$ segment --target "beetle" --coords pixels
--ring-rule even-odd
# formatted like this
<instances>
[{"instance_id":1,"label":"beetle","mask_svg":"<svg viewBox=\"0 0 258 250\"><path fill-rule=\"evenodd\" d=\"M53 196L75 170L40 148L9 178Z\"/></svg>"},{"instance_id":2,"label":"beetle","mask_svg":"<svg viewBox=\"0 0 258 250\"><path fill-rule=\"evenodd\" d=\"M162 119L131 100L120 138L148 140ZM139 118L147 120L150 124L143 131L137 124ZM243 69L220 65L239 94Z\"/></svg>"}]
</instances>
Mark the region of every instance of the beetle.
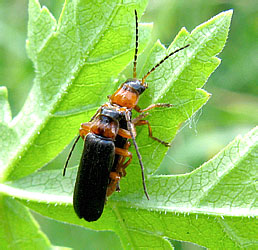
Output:
<instances>
[{"instance_id":1,"label":"beetle","mask_svg":"<svg viewBox=\"0 0 258 250\"><path fill-rule=\"evenodd\" d=\"M109 181L110 173L114 164L115 154L123 156L130 156L125 149L117 148L116 149L114 141L118 134L121 136L130 138L129 132L119 127L119 121L122 116L122 111L112 107L102 107L98 114L94 118L91 122L81 124L80 134L78 138L81 137L84 139L84 147L78 171L73 197L73 203L74 209L79 218L83 218L88 221L96 221L102 214L106 198L107 188Z\"/></svg>"},{"instance_id":2,"label":"beetle","mask_svg":"<svg viewBox=\"0 0 258 250\"><path fill-rule=\"evenodd\" d=\"M189 44L174 51L167 55L157 64L141 79L137 79L136 71L138 48L138 20L137 11L135 10L136 33L135 48L133 67L133 78L124 82L112 95L108 96L109 101L100 107L88 123L82 123L79 134L74 143L69 154L64 167L63 173L63 177L73 150L80 137L84 140L84 146L77 174L73 197L73 203L74 209L79 218L83 218L87 221L97 221L102 214L107 197L111 195L114 191L120 191L119 183L121 178L127 174L125 170L132 160L132 153L128 150L130 146L129 139L132 139L141 168L143 188L147 199L149 198L145 182L144 171L142 160L136 141L136 126L148 125L149 137L169 148L170 144L153 136L151 127L148 120L143 119L148 115L148 111L158 107L172 107L172 104L162 103L153 104L142 110L137 104L140 96L148 87L146 79L152 72L171 56L180 51L190 46ZM132 109L141 114L132 120Z\"/></svg>"}]
</instances>

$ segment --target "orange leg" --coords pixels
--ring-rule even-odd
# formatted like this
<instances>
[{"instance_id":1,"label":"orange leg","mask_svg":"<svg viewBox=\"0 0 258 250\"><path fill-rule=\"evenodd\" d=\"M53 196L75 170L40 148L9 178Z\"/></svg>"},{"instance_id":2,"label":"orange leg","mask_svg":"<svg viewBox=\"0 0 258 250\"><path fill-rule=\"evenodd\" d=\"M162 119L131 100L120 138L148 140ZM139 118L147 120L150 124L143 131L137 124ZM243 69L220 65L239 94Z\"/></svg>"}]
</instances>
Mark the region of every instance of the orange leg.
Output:
<instances>
[{"instance_id":1,"label":"orange leg","mask_svg":"<svg viewBox=\"0 0 258 250\"><path fill-rule=\"evenodd\" d=\"M84 140L86 135L90 132L91 124L91 122L87 122L89 123L82 123L80 128L79 131L80 137Z\"/></svg>"},{"instance_id":2,"label":"orange leg","mask_svg":"<svg viewBox=\"0 0 258 250\"><path fill-rule=\"evenodd\" d=\"M138 112L141 113L148 111L157 107L170 107L174 106L172 104L164 103L159 103L155 104L152 104L146 108L145 109L141 109L137 104L134 109Z\"/></svg>"},{"instance_id":3,"label":"orange leg","mask_svg":"<svg viewBox=\"0 0 258 250\"><path fill-rule=\"evenodd\" d=\"M124 138L131 139L131 136L129 131L121 128L120 127L118 131L118 135L119 135Z\"/></svg>"},{"instance_id":4,"label":"orange leg","mask_svg":"<svg viewBox=\"0 0 258 250\"><path fill-rule=\"evenodd\" d=\"M119 134L120 136L128 139L132 139L132 137L129 130L127 130L120 128L118 132L118 136ZM136 137L136 132L134 124L131 122L130 121L131 125L131 131L134 137Z\"/></svg>"},{"instance_id":5,"label":"orange leg","mask_svg":"<svg viewBox=\"0 0 258 250\"><path fill-rule=\"evenodd\" d=\"M116 154L121 156L121 158L119 160L118 165L116 169L116 172L111 172L109 178L110 178L110 182L107 188L107 190L106 195L109 196L114 192L116 191L120 191L119 184L120 178L126 175L125 168L129 165L132 160L132 153L128 151L128 149L130 146L130 142L128 142L125 144L125 148L121 149L122 148L115 148L115 152ZM129 157L129 160L124 163L126 157Z\"/></svg>"},{"instance_id":6,"label":"orange leg","mask_svg":"<svg viewBox=\"0 0 258 250\"><path fill-rule=\"evenodd\" d=\"M136 125L138 122L139 121L143 119L144 118L150 114L148 113L141 113L141 114L132 120L132 124Z\"/></svg>"},{"instance_id":7,"label":"orange leg","mask_svg":"<svg viewBox=\"0 0 258 250\"><path fill-rule=\"evenodd\" d=\"M110 178L110 182L107 188L106 196L108 197L109 196L114 192L117 191L117 185L121 177L120 177L118 173L114 172L111 172L109 178Z\"/></svg>"},{"instance_id":8,"label":"orange leg","mask_svg":"<svg viewBox=\"0 0 258 250\"><path fill-rule=\"evenodd\" d=\"M166 147L170 147L171 146L170 143L163 141L157 138L152 135L152 129L150 125L148 120L134 120L136 121L135 126L137 126L148 125L149 135L149 137L156 141L157 141L162 144L166 146Z\"/></svg>"},{"instance_id":9,"label":"orange leg","mask_svg":"<svg viewBox=\"0 0 258 250\"><path fill-rule=\"evenodd\" d=\"M115 151L116 154L122 156L119 161L116 171L117 173L121 174L121 178L122 177L126 175L125 168L131 163L132 159L132 153L128 151L128 149L130 146L130 142L127 142L124 148L123 149L119 148L116 148ZM125 162L125 158L128 157L130 158Z\"/></svg>"}]
</instances>

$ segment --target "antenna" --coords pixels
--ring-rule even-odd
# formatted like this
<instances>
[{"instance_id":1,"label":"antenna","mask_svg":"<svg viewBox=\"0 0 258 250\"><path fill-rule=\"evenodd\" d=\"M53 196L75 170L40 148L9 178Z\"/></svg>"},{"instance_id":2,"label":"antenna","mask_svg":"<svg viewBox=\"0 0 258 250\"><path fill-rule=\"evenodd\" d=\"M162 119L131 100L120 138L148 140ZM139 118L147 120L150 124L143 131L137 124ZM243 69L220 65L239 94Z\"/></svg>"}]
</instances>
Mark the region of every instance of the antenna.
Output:
<instances>
[{"instance_id":1,"label":"antenna","mask_svg":"<svg viewBox=\"0 0 258 250\"><path fill-rule=\"evenodd\" d=\"M145 81L148 76L158 67L166 60L171 56L175 54L181 50L182 50L190 46L190 44L187 45L176 50L172 52L168 55L166 56L157 64L142 78L142 83L143 85Z\"/></svg>"},{"instance_id":2,"label":"antenna","mask_svg":"<svg viewBox=\"0 0 258 250\"><path fill-rule=\"evenodd\" d=\"M138 45L138 19L137 12L135 9L135 14L136 30L136 34L135 49L134 61L133 66L133 78L136 78L136 67L137 61Z\"/></svg>"},{"instance_id":3,"label":"antenna","mask_svg":"<svg viewBox=\"0 0 258 250\"><path fill-rule=\"evenodd\" d=\"M63 176L65 176L67 166L70 159L73 151L75 147L75 146L80 138L80 134L76 139L70 151L65 164L63 171Z\"/></svg>"},{"instance_id":4,"label":"antenna","mask_svg":"<svg viewBox=\"0 0 258 250\"><path fill-rule=\"evenodd\" d=\"M127 112L124 114L126 114L126 118L127 124L131 137L132 140L136 151L141 168L142 180L144 191L145 194L148 200L150 199L148 194L145 182L144 170L144 166L143 165L141 156L139 151L138 146L136 142L135 137L132 131L132 124L130 120L130 118Z\"/></svg>"}]
</instances>

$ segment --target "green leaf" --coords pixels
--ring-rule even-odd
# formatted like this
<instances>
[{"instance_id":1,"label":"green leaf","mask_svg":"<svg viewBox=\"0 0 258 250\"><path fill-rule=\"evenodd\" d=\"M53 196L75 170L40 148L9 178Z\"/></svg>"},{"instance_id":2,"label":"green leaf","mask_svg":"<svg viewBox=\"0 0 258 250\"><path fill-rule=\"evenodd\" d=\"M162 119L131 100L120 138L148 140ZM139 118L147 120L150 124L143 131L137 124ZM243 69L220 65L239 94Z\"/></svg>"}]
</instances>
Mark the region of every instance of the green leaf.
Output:
<instances>
[{"instance_id":1,"label":"green leaf","mask_svg":"<svg viewBox=\"0 0 258 250\"><path fill-rule=\"evenodd\" d=\"M37 0L30 0L27 51L34 65L36 74L33 87L21 112L7 125L3 123L0 144L5 151L0 154L5 167L1 169L1 176L0 192L16 198L35 211L52 218L98 230L114 230L120 237L124 247L147 247L150 242L154 246L162 248L171 248L168 238L194 242L212 248L224 237L226 246L253 245L254 235L242 231L243 222L248 229L253 226L253 220L246 218L247 214L253 217L253 211L248 210L245 201L232 212L230 206L236 198L226 194L220 204L213 190L220 189L221 176L211 161L192 174L180 176L153 176L168 149L157 143L146 136L146 128L139 129L137 139L148 177L147 184L151 200L147 201L143 194L139 167L136 156L121 183L121 193L112 195L107 204L103 215L99 221L90 224L77 218L72 207L72 193L77 168L69 169L64 179L60 170L44 171L31 174L56 157L78 132L79 124L88 121L100 105L107 101L106 96L114 91L120 83L121 73L133 58L135 42L135 31L134 8L138 11L139 19L148 0L134 2L129 0L125 4L115 0L110 4L99 4L94 1L66 1L58 23L46 8L41 8ZM137 70L140 78L168 53L189 43L190 47L172 57L154 71L148 79L149 88L142 97L139 104L143 108L152 103L163 102L173 103L174 107L155 109L148 118L152 126L154 135L167 141L171 141L182 123L188 119L208 101L210 94L201 89L210 75L221 61L215 56L222 50L227 38L232 12L228 11L220 14L189 33L184 27L167 50L158 40L146 55L146 60L141 70ZM139 28L139 51L142 52L150 39L151 25L141 24ZM224 166L222 173L227 173L230 181L232 172L239 164L231 164L229 174L226 162L231 152L226 150L227 154L219 162L213 161L220 166ZM240 150L251 150L248 144ZM250 137L238 140L239 145ZM254 196L251 189L248 202ZM217 237L208 238L213 232ZM239 194L238 186L233 190ZM242 236L244 243L238 241ZM6 135L2 131L9 131Z\"/></svg>"},{"instance_id":2,"label":"green leaf","mask_svg":"<svg viewBox=\"0 0 258 250\"><path fill-rule=\"evenodd\" d=\"M17 201L9 197L4 196L0 195L0 219L1 223L0 232L0 249L50 249L51 245L47 238L41 231L38 225L29 212L28 209Z\"/></svg>"},{"instance_id":3,"label":"green leaf","mask_svg":"<svg viewBox=\"0 0 258 250\"><path fill-rule=\"evenodd\" d=\"M33 87L24 106L19 114L12 122L12 126L20 137L21 144L16 146L16 158L9 159L10 163L4 175L7 180L17 179L33 172L57 156L78 132L80 123L88 121L97 108L107 100L106 96L112 93L117 85L113 82L134 56L134 32L135 26L134 9L138 10L140 16L148 0L142 0L132 4L123 4L119 1L114 1L110 4L103 4L99 5L93 1L66 1L58 23L53 18L46 8L41 9L37 0L31 0L29 4L29 19L27 49L28 53L34 64L36 75ZM140 52L145 47L150 38L151 25L140 25L139 30L141 34L140 43Z\"/></svg>"},{"instance_id":4,"label":"green leaf","mask_svg":"<svg viewBox=\"0 0 258 250\"><path fill-rule=\"evenodd\" d=\"M258 130L256 127L244 137L239 136L212 159L190 174L175 176L152 176L149 180L148 184L150 196L150 201L143 200L139 194L132 193L125 198L122 194L114 195L110 198L100 219L94 223L89 223L78 219L73 211L72 205L71 190L76 173L76 168L68 172L68 177L62 178L58 170L51 170L35 174L15 182L10 186L2 186L2 191L17 198L30 208L44 215L60 220L98 230L113 230L119 235L124 246L130 244L136 248L151 237L155 244L166 244L162 239L169 238L193 242L211 249L225 248L223 249L252 248L257 242L257 232L254 218L257 212L256 194L257 164L256 156L258 148L257 144Z\"/></svg>"}]
</instances>

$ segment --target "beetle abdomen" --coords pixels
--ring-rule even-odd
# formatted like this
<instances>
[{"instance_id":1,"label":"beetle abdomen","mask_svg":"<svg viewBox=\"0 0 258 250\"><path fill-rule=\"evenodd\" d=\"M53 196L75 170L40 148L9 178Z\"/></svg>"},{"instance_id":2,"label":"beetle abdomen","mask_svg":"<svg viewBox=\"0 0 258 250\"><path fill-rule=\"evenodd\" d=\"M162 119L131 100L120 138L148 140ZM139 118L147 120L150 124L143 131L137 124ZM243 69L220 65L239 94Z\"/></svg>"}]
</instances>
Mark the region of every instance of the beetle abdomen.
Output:
<instances>
[{"instance_id":1,"label":"beetle abdomen","mask_svg":"<svg viewBox=\"0 0 258 250\"><path fill-rule=\"evenodd\" d=\"M79 218L83 218L88 221L96 221L102 214L105 202L107 186L108 184L110 171L114 162L115 152L115 146L113 141L109 139L96 135L90 132L86 137L84 144L84 148L79 167L76 180L73 198L73 203L74 209Z\"/></svg>"}]
</instances>

